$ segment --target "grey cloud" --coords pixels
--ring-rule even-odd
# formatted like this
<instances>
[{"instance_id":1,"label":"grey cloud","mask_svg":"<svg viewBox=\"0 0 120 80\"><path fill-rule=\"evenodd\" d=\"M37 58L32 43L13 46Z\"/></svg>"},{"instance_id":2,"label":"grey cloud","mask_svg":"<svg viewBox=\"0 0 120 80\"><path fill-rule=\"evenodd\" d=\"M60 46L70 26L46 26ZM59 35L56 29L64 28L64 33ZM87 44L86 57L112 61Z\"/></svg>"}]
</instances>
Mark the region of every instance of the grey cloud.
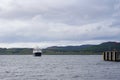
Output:
<instances>
[{"instance_id":1,"label":"grey cloud","mask_svg":"<svg viewBox=\"0 0 120 80\"><path fill-rule=\"evenodd\" d=\"M97 22L96 21L105 19L107 16L107 18L110 17L113 12L113 5L116 4L116 1L110 0L112 1L106 0L101 1L91 0L92 1L87 0L83 1L75 0L76 1L70 0L69 2L69 3L66 1L61 0L63 1L57 0L62 3L57 3L57 1L56 0L54 4L53 2L49 3L50 1L47 0L43 1L36 1L32 0L30 1L19 1L11 2L12 9L11 7L10 11L8 8L8 11L4 11L4 8L3 10L3 14L1 14L1 17L6 18L10 18L14 19L12 18L18 19L16 18L20 19L18 18L26 19L30 19L38 15L42 15L43 19L51 21L63 23L68 24L75 24L73 25L79 24L77 25L84 24L93 22ZM74 2L72 5L70 2ZM56 5L59 4L59 6ZM53 1L55 0L50 0ZM43 6L42 4L43 2ZM66 5L68 6L65 6Z\"/></svg>"},{"instance_id":2,"label":"grey cloud","mask_svg":"<svg viewBox=\"0 0 120 80\"><path fill-rule=\"evenodd\" d=\"M8 0L11 1L7 3L6 0L3 4L5 5L0 4L0 30L0 42L11 42L9 43L18 42L32 42L51 41L75 41L102 40L114 39L119 40L118 35L120 33L119 22L120 17L119 16L119 4L120 4L119 0L70 0L44 0L46 1L40 0L24 0L26 1L21 0L17 0L13 1L14 0Z\"/></svg>"},{"instance_id":3,"label":"grey cloud","mask_svg":"<svg viewBox=\"0 0 120 80\"><path fill-rule=\"evenodd\" d=\"M92 23L103 20L107 19L111 17L114 11L114 7L113 7L116 2L112 0L112 1L105 0L103 1L98 1L94 0L88 1L90 0L86 0L82 2L84 3L82 5L80 1L77 1L77 3L71 6L60 9L54 10L54 9L50 11L47 13L43 14L43 16L45 19L59 22L67 24L71 24L70 25L72 24L77 25L75 24L79 25L84 24L88 24L92 22Z\"/></svg>"}]
</instances>

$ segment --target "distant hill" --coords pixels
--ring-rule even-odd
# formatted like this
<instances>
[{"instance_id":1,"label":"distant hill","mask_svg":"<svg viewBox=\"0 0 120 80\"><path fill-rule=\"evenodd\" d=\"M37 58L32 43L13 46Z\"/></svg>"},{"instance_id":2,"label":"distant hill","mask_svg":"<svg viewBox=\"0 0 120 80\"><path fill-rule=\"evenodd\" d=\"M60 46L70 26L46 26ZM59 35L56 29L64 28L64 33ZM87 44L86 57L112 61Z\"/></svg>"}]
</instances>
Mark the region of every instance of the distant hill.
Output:
<instances>
[{"instance_id":1,"label":"distant hill","mask_svg":"<svg viewBox=\"0 0 120 80\"><path fill-rule=\"evenodd\" d=\"M106 42L102 43L98 45L88 45L74 46L67 46L63 47L59 46L60 47L55 46L46 48L45 51L46 52L48 53L49 51L52 55L52 53L57 54L100 54L105 51L117 50L120 51L120 43L118 42Z\"/></svg>"},{"instance_id":2,"label":"distant hill","mask_svg":"<svg viewBox=\"0 0 120 80\"><path fill-rule=\"evenodd\" d=\"M31 48L7 48L9 49L5 48L0 48L0 55L27 55L32 54L32 50L34 49Z\"/></svg>"},{"instance_id":3,"label":"distant hill","mask_svg":"<svg viewBox=\"0 0 120 80\"><path fill-rule=\"evenodd\" d=\"M118 42L106 42L102 43L98 45L88 45L74 46L63 46L65 47L61 46L55 46L49 47L45 49L41 50L43 51L43 54L48 55L92 55L96 54L94 55L98 54L102 54L102 52L107 51L115 50L120 51L120 43ZM32 54L32 50L34 49L31 48L8 48L10 49L4 48L0 48L0 55L27 55Z\"/></svg>"},{"instance_id":4,"label":"distant hill","mask_svg":"<svg viewBox=\"0 0 120 80\"><path fill-rule=\"evenodd\" d=\"M61 51L78 51L83 50L90 47L95 46L93 45L82 45L80 46L65 46L63 47L59 46L55 46L46 48L46 50Z\"/></svg>"}]
</instances>

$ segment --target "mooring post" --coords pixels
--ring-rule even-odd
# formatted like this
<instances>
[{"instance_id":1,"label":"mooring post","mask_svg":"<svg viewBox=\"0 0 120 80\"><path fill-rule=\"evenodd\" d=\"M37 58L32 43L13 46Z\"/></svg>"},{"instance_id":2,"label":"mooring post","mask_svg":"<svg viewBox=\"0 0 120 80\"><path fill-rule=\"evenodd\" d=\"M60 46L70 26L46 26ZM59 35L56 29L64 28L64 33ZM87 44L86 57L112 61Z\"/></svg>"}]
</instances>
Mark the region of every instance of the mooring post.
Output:
<instances>
[{"instance_id":1,"label":"mooring post","mask_svg":"<svg viewBox=\"0 0 120 80\"><path fill-rule=\"evenodd\" d=\"M111 59L111 52L109 50L109 62Z\"/></svg>"},{"instance_id":2,"label":"mooring post","mask_svg":"<svg viewBox=\"0 0 120 80\"><path fill-rule=\"evenodd\" d=\"M106 54L107 53L103 52L103 60L106 60Z\"/></svg>"},{"instance_id":3,"label":"mooring post","mask_svg":"<svg viewBox=\"0 0 120 80\"><path fill-rule=\"evenodd\" d=\"M111 51L111 62L113 59L113 51Z\"/></svg>"},{"instance_id":4,"label":"mooring post","mask_svg":"<svg viewBox=\"0 0 120 80\"><path fill-rule=\"evenodd\" d=\"M107 52L107 60L109 60L109 52Z\"/></svg>"},{"instance_id":5,"label":"mooring post","mask_svg":"<svg viewBox=\"0 0 120 80\"><path fill-rule=\"evenodd\" d=\"M116 61L116 53L117 52L113 51L113 55L112 58L113 56L113 61Z\"/></svg>"}]
</instances>

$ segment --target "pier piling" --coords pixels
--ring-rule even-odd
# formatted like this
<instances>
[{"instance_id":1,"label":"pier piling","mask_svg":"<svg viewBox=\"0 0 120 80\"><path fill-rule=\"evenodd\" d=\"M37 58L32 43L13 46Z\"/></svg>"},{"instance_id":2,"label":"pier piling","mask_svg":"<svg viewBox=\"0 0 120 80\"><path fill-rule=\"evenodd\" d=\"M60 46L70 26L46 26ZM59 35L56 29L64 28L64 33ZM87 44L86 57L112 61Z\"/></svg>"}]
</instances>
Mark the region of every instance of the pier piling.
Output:
<instances>
[{"instance_id":1,"label":"pier piling","mask_svg":"<svg viewBox=\"0 0 120 80\"><path fill-rule=\"evenodd\" d=\"M103 60L106 61L120 61L120 52L116 51L105 51L107 52L103 52Z\"/></svg>"}]
</instances>

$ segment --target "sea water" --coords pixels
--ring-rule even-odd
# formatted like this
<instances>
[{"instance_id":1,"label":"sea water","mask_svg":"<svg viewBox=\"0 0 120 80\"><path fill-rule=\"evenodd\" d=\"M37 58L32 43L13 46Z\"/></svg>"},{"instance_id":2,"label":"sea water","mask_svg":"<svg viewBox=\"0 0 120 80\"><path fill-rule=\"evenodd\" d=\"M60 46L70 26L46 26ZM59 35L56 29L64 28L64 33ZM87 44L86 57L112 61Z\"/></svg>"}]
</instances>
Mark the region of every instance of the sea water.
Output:
<instances>
[{"instance_id":1,"label":"sea water","mask_svg":"<svg viewBox=\"0 0 120 80\"><path fill-rule=\"evenodd\" d=\"M35 57L31 55L0 55L0 80L120 80L120 64L119 62L115 62L103 61L102 56L100 55L43 55L40 57Z\"/></svg>"}]
</instances>

